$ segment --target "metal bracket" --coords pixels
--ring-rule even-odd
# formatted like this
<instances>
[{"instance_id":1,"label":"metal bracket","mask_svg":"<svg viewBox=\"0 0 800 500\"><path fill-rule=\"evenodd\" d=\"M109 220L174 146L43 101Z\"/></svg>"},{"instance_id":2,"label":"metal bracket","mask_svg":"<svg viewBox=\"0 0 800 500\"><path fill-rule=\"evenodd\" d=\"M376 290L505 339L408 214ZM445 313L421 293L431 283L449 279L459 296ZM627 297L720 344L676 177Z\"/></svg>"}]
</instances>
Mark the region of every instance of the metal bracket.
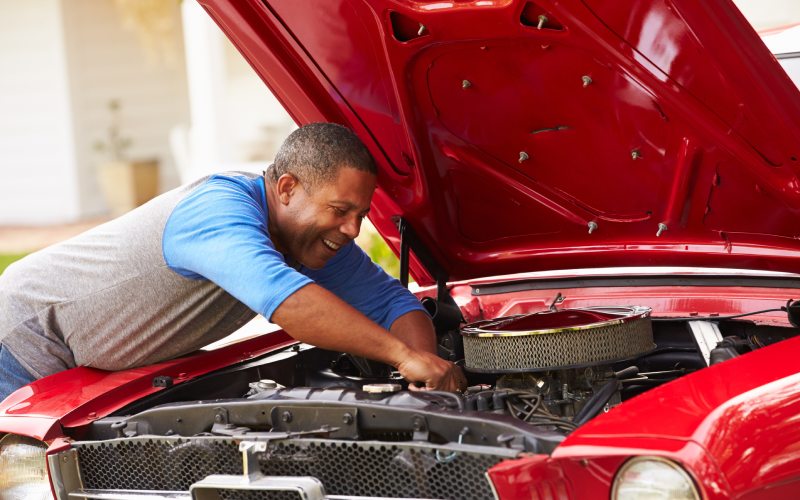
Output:
<instances>
[{"instance_id":1,"label":"metal bracket","mask_svg":"<svg viewBox=\"0 0 800 500\"><path fill-rule=\"evenodd\" d=\"M424 416L420 415L415 415L412 419L413 437L411 438L415 441L423 441L427 442L429 439L429 431L427 421Z\"/></svg>"},{"instance_id":2,"label":"metal bracket","mask_svg":"<svg viewBox=\"0 0 800 500\"><path fill-rule=\"evenodd\" d=\"M557 312L557 305L563 303L565 299L565 298L559 291L556 296L551 303L548 308L549 312Z\"/></svg>"},{"instance_id":3,"label":"metal bracket","mask_svg":"<svg viewBox=\"0 0 800 500\"><path fill-rule=\"evenodd\" d=\"M47 456L50 478L55 492L58 498L67 498L69 493L73 491L79 490L83 487L79 470L78 459L78 452L74 449L69 449L64 451L52 454Z\"/></svg>"},{"instance_id":4,"label":"metal bracket","mask_svg":"<svg viewBox=\"0 0 800 500\"><path fill-rule=\"evenodd\" d=\"M268 441L243 441L239 443L239 450L242 454L243 472L243 477L249 481L253 481L264 477L260 470L257 454L266 452Z\"/></svg>"},{"instance_id":5,"label":"metal bracket","mask_svg":"<svg viewBox=\"0 0 800 500\"><path fill-rule=\"evenodd\" d=\"M723 338L717 324L709 321L701 321L689 321L688 324L692 332L695 341L700 351L707 366L710 366L710 353Z\"/></svg>"},{"instance_id":6,"label":"metal bracket","mask_svg":"<svg viewBox=\"0 0 800 500\"><path fill-rule=\"evenodd\" d=\"M138 435L138 422L134 421L118 421L111 424L110 428L116 432L116 438L126 438L134 437Z\"/></svg>"},{"instance_id":7,"label":"metal bracket","mask_svg":"<svg viewBox=\"0 0 800 500\"><path fill-rule=\"evenodd\" d=\"M237 426L233 424L221 424L215 423L212 427L211 432L212 434L224 436L240 436L248 434L252 431L249 427Z\"/></svg>"},{"instance_id":8,"label":"metal bracket","mask_svg":"<svg viewBox=\"0 0 800 500\"><path fill-rule=\"evenodd\" d=\"M291 433L301 433L305 435L316 435L333 439L359 439L358 408L354 407L299 406L281 405L271 408L270 417L273 432L280 431Z\"/></svg>"},{"instance_id":9,"label":"metal bracket","mask_svg":"<svg viewBox=\"0 0 800 500\"><path fill-rule=\"evenodd\" d=\"M215 407L213 410L215 415L214 418L214 422L218 424L229 424L229 414L227 409L223 407Z\"/></svg>"},{"instance_id":10,"label":"metal bracket","mask_svg":"<svg viewBox=\"0 0 800 500\"><path fill-rule=\"evenodd\" d=\"M410 250L412 250L423 266L436 281L437 285L437 300L446 304L456 305L447 288L448 275L441 266L422 243L408 222L408 221L401 217L397 217L396 222L401 239L400 256L400 280L402 285L407 288L409 281L409 272Z\"/></svg>"}]
</instances>

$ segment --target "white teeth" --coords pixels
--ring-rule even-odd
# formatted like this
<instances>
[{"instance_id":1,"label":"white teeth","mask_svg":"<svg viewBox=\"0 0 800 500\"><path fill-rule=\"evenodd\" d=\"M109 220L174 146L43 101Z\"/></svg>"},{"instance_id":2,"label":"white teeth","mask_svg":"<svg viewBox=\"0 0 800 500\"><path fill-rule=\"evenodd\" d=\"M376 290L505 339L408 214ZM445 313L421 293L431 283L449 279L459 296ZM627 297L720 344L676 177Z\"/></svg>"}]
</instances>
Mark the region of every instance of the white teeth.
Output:
<instances>
[{"instance_id":1,"label":"white teeth","mask_svg":"<svg viewBox=\"0 0 800 500\"><path fill-rule=\"evenodd\" d=\"M329 240L325 239L323 239L324 244L329 248L332 250L337 251L340 247L342 245L339 245Z\"/></svg>"}]
</instances>

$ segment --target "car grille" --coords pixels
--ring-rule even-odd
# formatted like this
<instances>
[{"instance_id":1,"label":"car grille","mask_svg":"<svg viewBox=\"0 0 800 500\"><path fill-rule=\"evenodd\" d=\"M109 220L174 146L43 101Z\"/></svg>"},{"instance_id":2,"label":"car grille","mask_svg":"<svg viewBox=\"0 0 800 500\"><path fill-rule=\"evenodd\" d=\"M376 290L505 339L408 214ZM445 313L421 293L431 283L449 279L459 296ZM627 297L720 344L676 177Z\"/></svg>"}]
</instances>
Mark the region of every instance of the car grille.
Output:
<instances>
[{"instance_id":1,"label":"car grille","mask_svg":"<svg viewBox=\"0 0 800 500\"><path fill-rule=\"evenodd\" d=\"M87 488L99 489L186 490L194 483L211 474L226 474L233 475L242 473L242 456L233 440L203 439L178 439L174 440L152 439L133 439L76 445L82 478Z\"/></svg>"},{"instance_id":2,"label":"car grille","mask_svg":"<svg viewBox=\"0 0 800 500\"><path fill-rule=\"evenodd\" d=\"M294 476L313 477L321 481L328 495L410 498L493 498L491 487L485 475L488 469L508 456L487 453L458 451L427 443L396 443L360 442L313 438L270 441L265 451L256 454L258 467L264 476ZM81 479L85 489L115 490L188 491L191 485L215 474L242 475L242 455L235 440L221 437L171 438L136 437L109 441L74 443ZM267 499L276 500L301 498L295 491L231 491L219 497L233 500Z\"/></svg>"}]
</instances>

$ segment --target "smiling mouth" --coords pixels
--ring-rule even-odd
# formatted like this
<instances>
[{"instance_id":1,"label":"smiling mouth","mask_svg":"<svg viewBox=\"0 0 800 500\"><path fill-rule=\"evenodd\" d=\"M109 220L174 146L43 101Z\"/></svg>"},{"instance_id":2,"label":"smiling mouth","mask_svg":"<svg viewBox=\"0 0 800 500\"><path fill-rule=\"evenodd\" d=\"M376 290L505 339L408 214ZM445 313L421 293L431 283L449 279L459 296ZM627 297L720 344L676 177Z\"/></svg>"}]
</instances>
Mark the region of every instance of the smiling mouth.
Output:
<instances>
[{"instance_id":1,"label":"smiling mouth","mask_svg":"<svg viewBox=\"0 0 800 500\"><path fill-rule=\"evenodd\" d=\"M341 247L343 245L335 243L333 241L326 239L323 238L322 241L325 246L330 250L334 252L338 251Z\"/></svg>"}]
</instances>

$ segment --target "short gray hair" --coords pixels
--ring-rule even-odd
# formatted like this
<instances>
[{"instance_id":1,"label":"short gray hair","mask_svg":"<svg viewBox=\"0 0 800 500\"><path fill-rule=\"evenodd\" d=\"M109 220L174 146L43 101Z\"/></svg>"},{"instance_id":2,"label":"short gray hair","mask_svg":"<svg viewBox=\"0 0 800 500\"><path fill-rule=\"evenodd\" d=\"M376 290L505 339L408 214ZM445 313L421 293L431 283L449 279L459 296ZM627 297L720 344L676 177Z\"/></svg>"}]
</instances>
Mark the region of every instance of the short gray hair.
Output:
<instances>
[{"instance_id":1,"label":"short gray hair","mask_svg":"<svg viewBox=\"0 0 800 500\"><path fill-rule=\"evenodd\" d=\"M293 175L309 189L336 179L340 168L347 167L377 175L377 168L373 159L363 142L349 129L341 125L332 123L312 123L296 130L289 135L278 150L274 162L269 168L267 174L272 182L276 182L282 175L288 173Z\"/></svg>"}]
</instances>

